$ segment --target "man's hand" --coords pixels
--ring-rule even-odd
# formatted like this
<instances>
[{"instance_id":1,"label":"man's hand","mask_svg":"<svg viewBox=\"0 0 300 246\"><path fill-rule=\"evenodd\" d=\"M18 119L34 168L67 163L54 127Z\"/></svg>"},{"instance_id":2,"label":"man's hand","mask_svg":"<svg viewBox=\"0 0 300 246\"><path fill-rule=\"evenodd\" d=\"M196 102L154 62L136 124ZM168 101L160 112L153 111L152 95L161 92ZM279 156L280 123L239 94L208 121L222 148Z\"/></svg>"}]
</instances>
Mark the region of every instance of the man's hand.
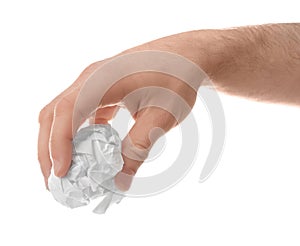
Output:
<instances>
[{"instance_id":1,"label":"man's hand","mask_svg":"<svg viewBox=\"0 0 300 246\"><path fill-rule=\"evenodd\" d=\"M182 56L195 63L205 71L219 90L233 94L266 101L287 103L300 105L300 23L294 24L277 24L247 27L224 30L207 30L187 32L156 40L124 52L125 55L136 51L155 50L171 52ZM123 142L124 172L130 175L134 175L157 138L179 123L186 115L195 102L196 91L185 83L171 76L153 72L145 72L122 78L108 90L93 110L98 109L92 118L92 122L106 124L115 114L121 104L129 109L136 122ZM75 124L75 129L72 121L76 101L82 88L90 79L94 72L113 58L95 63L86 68L74 83L51 102L41 111L39 119L40 127L38 146L38 156L46 183L53 165L55 175L62 177L66 174L70 166L72 154L72 138L80 124ZM170 113L158 105L167 101L172 109L177 107L177 100L162 100L161 96L153 90L144 91L142 88L157 87L173 92L185 101L190 108L184 112L179 120ZM116 184L123 190L128 189L130 181L116 177ZM124 150L132 149L134 147L133 153L124 156ZM144 101L150 102L154 100L156 107L151 106ZM134 91L143 91L142 93L137 93L134 97L130 97ZM140 105L147 105L142 109ZM158 128L161 131L153 131Z\"/></svg>"},{"instance_id":2,"label":"man's hand","mask_svg":"<svg viewBox=\"0 0 300 246\"><path fill-rule=\"evenodd\" d=\"M125 190L129 188L131 182L131 178L147 156L154 142L163 134L182 121L185 116L189 113L195 101L196 95L196 90L180 80L169 75L153 72L143 72L131 75L121 79L109 88L97 105L88 110L96 112L91 115L86 115L74 124L74 113L78 104L78 99L84 88L88 93L94 90L105 91L104 83L93 89L86 89L86 83L92 80L97 71L110 62L110 60L95 63L86 68L74 83L51 102L41 111L39 119L40 125L40 129L38 146L39 158L46 185L53 165L55 175L61 177L67 173L71 163L72 153L72 141L73 137L81 123L88 118L90 123L105 124L114 117L120 104L126 107L130 112L135 121L135 123L123 141L122 150L124 165L122 172L128 175L117 175L115 182L120 189ZM183 101L186 106L181 106ZM78 106L82 108L83 104Z\"/></svg>"}]
</instances>

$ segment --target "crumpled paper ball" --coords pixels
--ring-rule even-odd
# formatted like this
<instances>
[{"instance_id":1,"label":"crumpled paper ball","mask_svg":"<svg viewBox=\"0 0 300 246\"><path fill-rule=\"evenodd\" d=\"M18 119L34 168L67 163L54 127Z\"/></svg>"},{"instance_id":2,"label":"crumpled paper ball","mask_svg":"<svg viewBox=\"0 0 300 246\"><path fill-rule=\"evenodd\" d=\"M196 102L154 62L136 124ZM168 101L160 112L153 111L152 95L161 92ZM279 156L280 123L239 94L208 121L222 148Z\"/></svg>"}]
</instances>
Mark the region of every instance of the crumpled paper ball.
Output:
<instances>
[{"instance_id":1,"label":"crumpled paper ball","mask_svg":"<svg viewBox=\"0 0 300 246\"><path fill-rule=\"evenodd\" d=\"M73 151L71 167L65 177L60 178L51 173L48 183L49 189L55 199L62 204L68 207L74 208L89 204L90 200L104 195L104 198L99 205L95 208L93 212L101 214L104 213L111 204L120 202L123 196L111 191L117 191L117 190L114 184L114 176L122 169L123 163L121 152L121 141L117 132L110 125L96 124L80 129L75 136L73 140Z\"/></svg>"}]
</instances>

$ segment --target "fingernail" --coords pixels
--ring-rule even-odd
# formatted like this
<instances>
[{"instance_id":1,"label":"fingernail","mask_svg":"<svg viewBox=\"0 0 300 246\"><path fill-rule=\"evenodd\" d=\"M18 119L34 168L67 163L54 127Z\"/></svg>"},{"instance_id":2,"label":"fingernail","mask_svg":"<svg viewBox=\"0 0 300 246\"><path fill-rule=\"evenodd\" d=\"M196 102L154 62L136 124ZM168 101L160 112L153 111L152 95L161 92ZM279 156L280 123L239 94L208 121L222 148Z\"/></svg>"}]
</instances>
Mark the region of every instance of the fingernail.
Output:
<instances>
[{"instance_id":1,"label":"fingernail","mask_svg":"<svg viewBox=\"0 0 300 246\"><path fill-rule=\"evenodd\" d=\"M62 166L60 161L53 159L53 167L55 176L60 177L64 175L61 173L61 168Z\"/></svg>"}]
</instances>

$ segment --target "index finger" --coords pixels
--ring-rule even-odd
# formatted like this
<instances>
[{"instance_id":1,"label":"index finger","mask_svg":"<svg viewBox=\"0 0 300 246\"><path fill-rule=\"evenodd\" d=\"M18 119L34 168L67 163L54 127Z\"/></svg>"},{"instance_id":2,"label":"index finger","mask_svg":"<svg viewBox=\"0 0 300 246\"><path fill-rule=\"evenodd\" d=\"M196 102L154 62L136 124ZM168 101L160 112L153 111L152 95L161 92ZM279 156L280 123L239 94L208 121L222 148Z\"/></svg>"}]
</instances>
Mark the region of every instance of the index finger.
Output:
<instances>
[{"instance_id":1,"label":"index finger","mask_svg":"<svg viewBox=\"0 0 300 246\"><path fill-rule=\"evenodd\" d=\"M62 92L45 107L41 111L39 115L39 122L40 126L38 138L38 158L43 176L45 181L46 186L47 188L47 182L50 175L52 165L52 161L50 155L50 150L49 146L50 136L52 126L54 117L54 110L56 105L61 99L63 97L70 93L74 90L79 88L84 81L89 77L91 73L101 65L101 62L95 62L86 68L80 75L75 82Z\"/></svg>"}]
</instances>

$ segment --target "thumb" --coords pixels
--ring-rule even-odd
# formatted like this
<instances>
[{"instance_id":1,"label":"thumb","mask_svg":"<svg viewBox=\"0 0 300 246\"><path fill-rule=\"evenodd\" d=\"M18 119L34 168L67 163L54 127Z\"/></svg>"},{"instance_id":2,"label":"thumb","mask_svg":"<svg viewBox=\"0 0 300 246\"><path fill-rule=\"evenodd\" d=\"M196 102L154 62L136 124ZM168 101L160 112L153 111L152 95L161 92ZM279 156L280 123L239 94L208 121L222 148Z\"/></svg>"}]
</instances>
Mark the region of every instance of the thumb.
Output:
<instances>
[{"instance_id":1,"label":"thumb","mask_svg":"<svg viewBox=\"0 0 300 246\"><path fill-rule=\"evenodd\" d=\"M134 176L139 168L147 157L153 145L156 141L160 137L166 132L176 125L176 121L174 117L169 113L163 109L157 108L151 107L153 108L147 108L138 113L137 114L136 121L126 137L123 139L122 146L122 154L124 162L123 169L116 175L115 179L115 183L118 189L125 191L129 189L132 182Z\"/></svg>"}]
</instances>

